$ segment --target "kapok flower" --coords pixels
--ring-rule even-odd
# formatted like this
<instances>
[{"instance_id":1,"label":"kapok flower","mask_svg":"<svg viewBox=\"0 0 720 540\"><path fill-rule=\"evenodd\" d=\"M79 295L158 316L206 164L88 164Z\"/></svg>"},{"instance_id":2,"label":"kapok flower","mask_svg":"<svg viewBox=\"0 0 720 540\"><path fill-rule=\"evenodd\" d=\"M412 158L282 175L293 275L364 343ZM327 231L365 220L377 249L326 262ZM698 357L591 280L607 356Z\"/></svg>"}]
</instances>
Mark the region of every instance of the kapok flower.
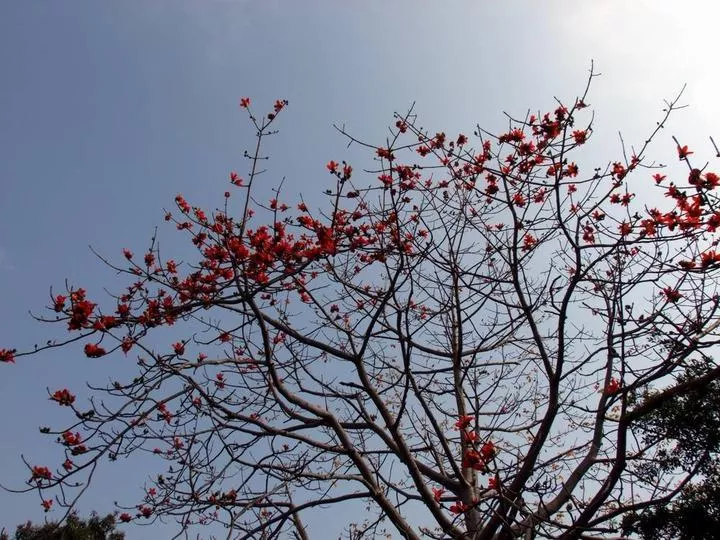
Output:
<instances>
[{"instance_id":1,"label":"kapok flower","mask_svg":"<svg viewBox=\"0 0 720 540\"><path fill-rule=\"evenodd\" d=\"M605 388L604 390L604 394L608 395L613 394L619 390L620 386L620 384L618 380L614 377L613 377Z\"/></svg>"},{"instance_id":2,"label":"kapok flower","mask_svg":"<svg viewBox=\"0 0 720 540\"><path fill-rule=\"evenodd\" d=\"M31 480L52 480L52 473L48 467L44 466L33 466L31 470L32 474Z\"/></svg>"},{"instance_id":3,"label":"kapok flower","mask_svg":"<svg viewBox=\"0 0 720 540\"><path fill-rule=\"evenodd\" d=\"M577 145L578 144L582 144L586 142L587 135L586 131L582 130L577 130L572 132L572 134Z\"/></svg>"},{"instance_id":4,"label":"kapok flower","mask_svg":"<svg viewBox=\"0 0 720 540\"><path fill-rule=\"evenodd\" d=\"M54 306L53 304L54 311L58 312L58 313L63 311L67 297L63 295L57 295L54 300Z\"/></svg>"},{"instance_id":5,"label":"kapok flower","mask_svg":"<svg viewBox=\"0 0 720 540\"><path fill-rule=\"evenodd\" d=\"M96 344L89 343L84 346L84 351L87 357L92 358L98 358L103 356L107 353L105 349Z\"/></svg>"},{"instance_id":6,"label":"kapok flower","mask_svg":"<svg viewBox=\"0 0 720 540\"><path fill-rule=\"evenodd\" d=\"M682 146L682 147L678 145L677 147L678 155L679 159L682 160L686 159L689 155L693 154L695 152L689 151L689 150L687 145Z\"/></svg>"},{"instance_id":7,"label":"kapok flower","mask_svg":"<svg viewBox=\"0 0 720 540\"><path fill-rule=\"evenodd\" d=\"M481 450L481 454L483 459L487 461L496 455L497 449L492 441L488 441L482 445Z\"/></svg>"},{"instance_id":8,"label":"kapok flower","mask_svg":"<svg viewBox=\"0 0 720 540\"><path fill-rule=\"evenodd\" d=\"M673 289L670 287L665 287L662 291L663 295L666 297L667 301L671 303L675 303L683 296L677 289Z\"/></svg>"},{"instance_id":9,"label":"kapok flower","mask_svg":"<svg viewBox=\"0 0 720 540\"><path fill-rule=\"evenodd\" d=\"M0 362L10 363L14 363L14 356L15 350L13 349L0 349Z\"/></svg>"},{"instance_id":10,"label":"kapok flower","mask_svg":"<svg viewBox=\"0 0 720 540\"><path fill-rule=\"evenodd\" d=\"M484 470L486 467L485 461L477 451L473 449L469 449L464 453L462 461L462 466L465 468L469 468L480 471Z\"/></svg>"},{"instance_id":11,"label":"kapok flower","mask_svg":"<svg viewBox=\"0 0 720 540\"><path fill-rule=\"evenodd\" d=\"M58 390L53 393L50 399L57 402L61 406L70 406L74 403L75 399L74 395L70 393L68 389L61 389L63 390Z\"/></svg>"},{"instance_id":12,"label":"kapok flower","mask_svg":"<svg viewBox=\"0 0 720 540\"><path fill-rule=\"evenodd\" d=\"M73 434L70 430L63 433L62 438L63 444L67 446L76 446L81 444L82 440L81 435L77 432Z\"/></svg>"}]
</instances>

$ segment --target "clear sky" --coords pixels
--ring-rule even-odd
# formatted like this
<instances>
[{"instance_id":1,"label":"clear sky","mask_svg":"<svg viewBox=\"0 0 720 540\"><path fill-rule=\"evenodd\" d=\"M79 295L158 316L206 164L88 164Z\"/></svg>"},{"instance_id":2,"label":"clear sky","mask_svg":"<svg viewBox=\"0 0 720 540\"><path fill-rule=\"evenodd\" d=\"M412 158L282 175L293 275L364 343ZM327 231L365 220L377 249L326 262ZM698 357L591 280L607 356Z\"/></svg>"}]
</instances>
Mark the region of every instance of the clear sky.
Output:
<instances>
[{"instance_id":1,"label":"clear sky","mask_svg":"<svg viewBox=\"0 0 720 540\"><path fill-rule=\"evenodd\" d=\"M47 304L50 285L62 288L65 279L99 294L104 286L117 291L123 284L90 253L88 245L117 260L123 247L143 252L157 224L164 252L183 257L184 238L162 224L163 208L172 208L174 195L182 192L191 203L211 208L221 203L230 170L245 171L241 153L253 137L237 103L245 95L268 107L279 97L291 103L269 148L272 171L264 178L270 187L285 177L284 191L290 201L299 193L311 198L322 192L328 178L324 163L345 157L345 141L332 130L332 123L342 123L358 137L381 143L394 110L404 110L415 100L424 127L450 133L471 132L476 123L498 132L507 125L502 113L552 108L554 96L571 100L583 89L591 59L603 76L595 81L589 102L596 112L596 138L587 168L620 158L618 130L628 143L641 143L659 117L663 102L687 83L686 104L650 153L663 161L675 157L672 134L710 158L709 134L720 138L716 27L720 10L715 0L508 1L504 2L399 0L392 1L246 0L0 0L0 346L28 347L57 335L58 330L35 323L27 314ZM19 454L37 463L56 461L57 447L37 432L38 426L65 418L47 400L46 388L70 387L81 397L85 380L101 384L115 373L133 369L122 357L91 360L70 349L19 360L16 366L0 366L0 483L16 487L28 477ZM114 499L131 503L139 498L144 465L119 462L104 468L81 508L111 511ZM0 527L44 518L36 495L16 496L0 491ZM126 526L129 539L157 538L159 533ZM312 538L325 538L325 530L315 530Z\"/></svg>"}]
</instances>

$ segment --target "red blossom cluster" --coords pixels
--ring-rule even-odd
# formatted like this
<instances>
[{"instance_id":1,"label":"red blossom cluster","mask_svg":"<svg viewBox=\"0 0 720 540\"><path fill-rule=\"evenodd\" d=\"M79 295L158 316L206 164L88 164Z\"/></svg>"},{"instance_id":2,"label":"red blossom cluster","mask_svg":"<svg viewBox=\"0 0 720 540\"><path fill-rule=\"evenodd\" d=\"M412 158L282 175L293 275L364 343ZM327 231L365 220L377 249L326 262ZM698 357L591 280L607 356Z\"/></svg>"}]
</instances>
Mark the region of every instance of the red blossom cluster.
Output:
<instances>
[{"instance_id":1,"label":"red blossom cluster","mask_svg":"<svg viewBox=\"0 0 720 540\"><path fill-rule=\"evenodd\" d=\"M88 327L90 319L96 306L97 305L86 300L86 291L81 288L76 291L71 292L70 296L71 302L70 316L68 322L68 330L79 330Z\"/></svg>"},{"instance_id":2,"label":"red blossom cluster","mask_svg":"<svg viewBox=\"0 0 720 540\"><path fill-rule=\"evenodd\" d=\"M51 480L53 477L53 475L49 468L45 466L33 466L31 470L32 476L30 481L37 480Z\"/></svg>"},{"instance_id":3,"label":"red blossom cluster","mask_svg":"<svg viewBox=\"0 0 720 540\"><path fill-rule=\"evenodd\" d=\"M479 450L473 447L469 447L464 453L462 463L463 467L485 472L489 461L496 455L496 448L492 442L488 441L481 446Z\"/></svg>"},{"instance_id":4,"label":"red blossom cluster","mask_svg":"<svg viewBox=\"0 0 720 540\"><path fill-rule=\"evenodd\" d=\"M71 406L74 402L76 398L73 394L70 393L68 389L62 389L54 392L50 399L57 402L61 406Z\"/></svg>"},{"instance_id":5,"label":"red blossom cluster","mask_svg":"<svg viewBox=\"0 0 720 540\"><path fill-rule=\"evenodd\" d=\"M106 350L97 344L89 343L84 346L84 351L86 356L90 358L98 358L103 356L107 354Z\"/></svg>"},{"instance_id":6,"label":"red blossom cluster","mask_svg":"<svg viewBox=\"0 0 720 540\"><path fill-rule=\"evenodd\" d=\"M613 377L612 377L607 385L604 390L605 395L611 395L616 393L620 388L621 387L620 382L617 378Z\"/></svg>"}]
</instances>

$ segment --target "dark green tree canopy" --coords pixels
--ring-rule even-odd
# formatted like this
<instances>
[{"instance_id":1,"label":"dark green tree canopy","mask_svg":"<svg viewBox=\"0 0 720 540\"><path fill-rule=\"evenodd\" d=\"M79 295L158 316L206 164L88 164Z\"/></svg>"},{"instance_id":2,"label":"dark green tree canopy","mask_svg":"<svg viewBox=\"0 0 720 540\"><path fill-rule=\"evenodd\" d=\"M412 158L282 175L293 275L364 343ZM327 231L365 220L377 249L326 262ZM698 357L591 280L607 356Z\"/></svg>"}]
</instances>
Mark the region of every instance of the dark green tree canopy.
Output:
<instances>
[{"instance_id":1,"label":"dark green tree canopy","mask_svg":"<svg viewBox=\"0 0 720 540\"><path fill-rule=\"evenodd\" d=\"M653 507L626 517L624 521L626 534L637 534L646 539L712 540L717 538L720 530L720 462L718 458L720 451L720 383L716 379L708 384L700 384L710 372L712 359L706 358L691 365L677 380L677 388L685 388L686 393L679 393L669 399L639 422L637 431L645 444L663 446L656 462L643 467L637 472L652 478L677 474L681 478L692 472L697 475L695 481L679 484L677 497L666 505Z\"/></svg>"},{"instance_id":2,"label":"dark green tree canopy","mask_svg":"<svg viewBox=\"0 0 720 540\"><path fill-rule=\"evenodd\" d=\"M126 537L123 532L115 530L116 520L113 513L101 518L97 513L92 513L87 520L80 519L76 514L71 514L64 523L50 522L40 525L28 522L17 527L14 536L10 537L4 530L0 535L0 540L45 540L122 540Z\"/></svg>"}]
</instances>

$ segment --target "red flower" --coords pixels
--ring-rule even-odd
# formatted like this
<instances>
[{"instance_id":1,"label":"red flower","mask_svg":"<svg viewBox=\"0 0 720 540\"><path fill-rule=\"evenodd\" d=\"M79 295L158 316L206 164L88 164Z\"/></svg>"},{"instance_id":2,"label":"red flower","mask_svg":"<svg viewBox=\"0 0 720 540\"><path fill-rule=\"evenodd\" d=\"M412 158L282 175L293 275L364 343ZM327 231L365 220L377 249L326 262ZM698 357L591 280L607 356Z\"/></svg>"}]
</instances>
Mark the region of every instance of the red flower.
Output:
<instances>
[{"instance_id":1,"label":"red flower","mask_svg":"<svg viewBox=\"0 0 720 540\"><path fill-rule=\"evenodd\" d=\"M82 440L81 436L77 432L73 434L71 431L65 431L62 436L63 444L66 446L76 446L81 444Z\"/></svg>"},{"instance_id":2,"label":"red flower","mask_svg":"<svg viewBox=\"0 0 720 540\"><path fill-rule=\"evenodd\" d=\"M376 153L380 158L384 158L390 161L394 160L394 154L388 149L381 147L377 149Z\"/></svg>"},{"instance_id":3,"label":"red flower","mask_svg":"<svg viewBox=\"0 0 720 540\"><path fill-rule=\"evenodd\" d=\"M138 510L142 516L146 518L150 518L152 514L152 509L146 506L140 506Z\"/></svg>"},{"instance_id":4,"label":"red flower","mask_svg":"<svg viewBox=\"0 0 720 540\"><path fill-rule=\"evenodd\" d=\"M48 467L44 466L34 466L31 471L32 475L31 480L52 480L52 473Z\"/></svg>"},{"instance_id":5,"label":"red flower","mask_svg":"<svg viewBox=\"0 0 720 540\"><path fill-rule=\"evenodd\" d=\"M449 510L454 514L460 514L466 512L469 508L464 502L460 501L459 501L450 506Z\"/></svg>"},{"instance_id":6,"label":"red flower","mask_svg":"<svg viewBox=\"0 0 720 540\"><path fill-rule=\"evenodd\" d=\"M662 291L666 298L668 302L672 303L676 303L683 295L677 290L670 287L665 287Z\"/></svg>"},{"instance_id":7,"label":"red flower","mask_svg":"<svg viewBox=\"0 0 720 540\"><path fill-rule=\"evenodd\" d=\"M93 329L104 331L116 327L118 324L116 319L112 316L103 316L97 319L93 325Z\"/></svg>"},{"instance_id":8,"label":"red flower","mask_svg":"<svg viewBox=\"0 0 720 540\"><path fill-rule=\"evenodd\" d=\"M499 489L498 488L498 482L496 477L491 477L488 481L488 489L495 490Z\"/></svg>"},{"instance_id":9,"label":"red flower","mask_svg":"<svg viewBox=\"0 0 720 540\"><path fill-rule=\"evenodd\" d=\"M693 261L681 261L677 264L683 269L688 270L692 269L696 267L696 263Z\"/></svg>"},{"instance_id":10,"label":"red flower","mask_svg":"<svg viewBox=\"0 0 720 540\"><path fill-rule=\"evenodd\" d=\"M337 171L338 163L333 160L331 160L331 161L327 163L326 167L331 173L335 173Z\"/></svg>"},{"instance_id":11,"label":"red flower","mask_svg":"<svg viewBox=\"0 0 720 540\"><path fill-rule=\"evenodd\" d=\"M437 502L439 503L443 494L446 490L443 488L432 488L433 495L433 499Z\"/></svg>"},{"instance_id":12,"label":"red flower","mask_svg":"<svg viewBox=\"0 0 720 540\"><path fill-rule=\"evenodd\" d=\"M484 460L478 452L474 448L466 451L463 457L462 462L462 466L465 468L471 468L475 470L481 471L486 468L486 464Z\"/></svg>"},{"instance_id":13,"label":"red flower","mask_svg":"<svg viewBox=\"0 0 720 540\"><path fill-rule=\"evenodd\" d=\"M75 456L83 454L87 452L87 448L86 446L81 444L72 448L71 453L71 455Z\"/></svg>"},{"instance_id":14,"label":"red flower","mask_svg":"<svg viewBox=\"0 0 720 540\"><path fill-rule=\"evenodd\" d=\"M106 350L98 345L89 343L84 346L84 351L87 357L92 358L98 358L103 356L106 354Z\"/></svg>"},{"instance_id":15,"label":"red flower","mask_svg":"<svg viewBox=\"0 0 720 540\"><path fill-rule=\"evenodd\" d=\"M182 212L186 214L190 212L191 211L191 207L180 193L175 198L175 202Z\"/></svg>"},{"instance_id":16,"label":"red flower","mask_svg":"<svg viewBox=\"0 0 720 540\"><path fill-rule=\"evenodd\" d=\"M0 349L0 362L10 363L14 363L14 357L15 349Z\"/></svg>"},{"instance_id":17,"label":"red flower","mask_svg":"<svg viewBox=\"0 0 720 540\"><path fill-rule=\"evenodd\" d=\"M586 142L587 135L586 131L581 130L577 130L572 132L572 134L575 140L576 144L582 144Z\"/></svg>"},{"instance_id":18,"label":"red flower","mask_svg":"<svg viewBox=\"0 0 720 540\"><path fill-rule=\"evenodd\" d=\"M87 325L89 319L96 305L84 299L84 292L82 289L76 294L74 293L71 297L71 301L73 302L71 319L68 323L68 330L78 330Z\"/></svg>"},{"instance_id":19,"label":"red flower","mask_svg":"<svg viewBox=\"0 0 720 540\"><path fill-rule=\"evenodd\" d=\"M250 98L248 97L242 97L240 100L240 107L243 108L248 108L251 102Z\"/></svg>"},{"instance_id":20,"label":"red flower","mask_svg":"<svg viewBox=\"0 0 720 540\"><path fill-rule=\"evenodd\" d=\"M118 307L116 311L121 317L127 317L130 313L130 307L126 304L122 303L124 304L118 304Z\"/></svg>"},{"instance_id":21,"label":"red flower","mask_svg":"<svg viewBox=\"0 0 720 540\"><path fill-rule=\"evenodd\" d=\"M47 512L51 509L51 508L53 504L53 500L49 499L45 499L47 500L42 500L41 505L46 513Z\"/></svg>"},{"instance_id":22,"label":"red flower","mask_svg":"<svg viewBox=\"0 0 720 540\"><path fill-rule=\"evenodd\" d=\"M618 162L614 162L616 163L613 163L612 174L613 176L617 176L619 180L620 179L624 178L627 173L625 166Z\"/></svg>"},{"instance_id":23,"label":"red flower","mask_svg":"<svg viewBox=\"0 0 720 540\"><path fill-rule=\"evenodd\" d=\"M183 343L181 342L177 342L173 344L173 348L174 352L178 355L183 355L185 351L185 347Z\"/></svg>"},{"instance_id":24,"label":"red flower","mask_svg":"<svg viewBox=\"0 0 720 540\"><path fill-rule=\"evenodd\" d=\"M230 173L230 180L232 184L236 186L241 187L243 186L243 179L239 177L237 173L233 171L233 172Z\"/></svg>"},{"instance_id":25,"label":"red flower","mask_svg":"<svg viewBox=\"0 0 720 540\"><path fill-rule=\"evenodd\" d=\"M720 184L720 177L716 174L712 172L705 173L705 179L704 188L711 190L719 186Z\"/></svg>"},{"instance_id":26,"label":"red flower","mask_svg":"<svg viewBox=\"0 0 720 540\"><path fill-rule=\"evenodd\" d=\"M132 347L134 343L133 339L129 337L124 337L121 343L121 349L126 355Z\"/></svg>"},{"instance_id":27,"label":"red flower","mask_svg":"<svg viewBox=\"0 0 720 540\"><path fill-rule=\"evenodd\" d=\"M125 512L126 513L121 513L119 516L119 520L122 522L126 523L131 521L132 520L132 516L129 514Z\"/></svg>"},{"instance_id":28,"label":"red flower","mask_svg":"<svg viewBox=\"0 0 720 540\"><path fill-rule=\"evenodd\" d=\"M57 402L61 406L69 406L73 404L75 400L75 396L70 393L67 389L64 389L55 391L50 399Z\"/></svg>"},{"instance_id":29,"label":"red flower","mask_svg":"<svg viewBox=\"0 0 720 540\"><path fill-rule=\"evenodd\" d=\"M605 394L608 395L614 394L616 392L620 389L620 384L618 380L614 377L613 377L605 388L604 391Z\"/></svg>"},{"instance_id":30,"label":"red flower","mask_svg":"<svg viewBox=\"0 0 720 540\"><path fill-rule=\"evenodd\" d=\"M710 250L701 254L701 267L707 267L719 262L720 262L720 254L712 250Z\"/></svg>"},{"instance_id":31,"label":"red flower","mask_svg":"<svg viewBox=\"0 0 720 540\"><path fill-rule=\"evenodd\" d=\"M66 459L63 463L62 465L65 470L69 472L73 468L74 464L70 459Z\"/></svg>"},{"instance_id":32,"label":"red flower","mask_svg":"<svg viewBox=\"0 0 720 540\"><path fill-rule=\"evenodd\" d=\"M689 151L689 150L687 145L683 146L682 147L678 145L677 149L679 158L681 160L685 159L690 155L694 153L695 152Z\"/></svg>"},{"instance_id":33,"label":"red flower","mask_svg":"<svg viewBox=\"0 0 720 540\"><path fill-rule=\"evenodd\" d=\"M537 239L533 236L529 234L526 234L523 240L523 244L522 251L527 251L532 248L536 243L537 245Z\"/></svg>"},{"instance_id":34,"label":"red flower","mask_svg":"<svg viewBox=\"0 0 720 540\"><path fill-rule=\"evenodd\" d=\"M130 260L131 258L132 260L133 255L132 251L131 251L128 249L123 249L123 253L126 259Z\"/></svg>"},{"instance_id":35,"label":"red flower","mask_svg":"<svg viewBox=\"0 0 720 540\"><path fill-rule=\"evenodd\" d=\"M488 460L495 456L497 452L497 449L492 441L488 441L482 445L481 450L481 455L484 460Z\"/></svg>"},{"instance_id":36,"label":"red flower","mask_svg":"<svg viewBox=\"0 0 720 540\"><path fill-rule=\"evenodd\" d=\"M474 419L474 416L470 415L464 415L459 417L458 421L456 421L455 426L458 430L463 430L469 426Z\"/></svg>"},{"instance_id":37,"label":"red flower","mask_svg":"<svg viewBox=\"0 0 720 540\"><path fill-rule=\"evenodd\" d=\"M67 297L62 295L57 295L54 300L54 310L59 313L63 311L65 303Z\"/></svg>"},{"instance_id":38,"label":"red flower","mask_svg":"<svg viewBox=\"0 0 720 540\"><path fill-rule=\"evenodd\" d=\"M656 185L661 183L666 177L666 175L662 175L658 173L657 173L653 175L653 178L656 184Z\"/></svg>"}]
</instances>

